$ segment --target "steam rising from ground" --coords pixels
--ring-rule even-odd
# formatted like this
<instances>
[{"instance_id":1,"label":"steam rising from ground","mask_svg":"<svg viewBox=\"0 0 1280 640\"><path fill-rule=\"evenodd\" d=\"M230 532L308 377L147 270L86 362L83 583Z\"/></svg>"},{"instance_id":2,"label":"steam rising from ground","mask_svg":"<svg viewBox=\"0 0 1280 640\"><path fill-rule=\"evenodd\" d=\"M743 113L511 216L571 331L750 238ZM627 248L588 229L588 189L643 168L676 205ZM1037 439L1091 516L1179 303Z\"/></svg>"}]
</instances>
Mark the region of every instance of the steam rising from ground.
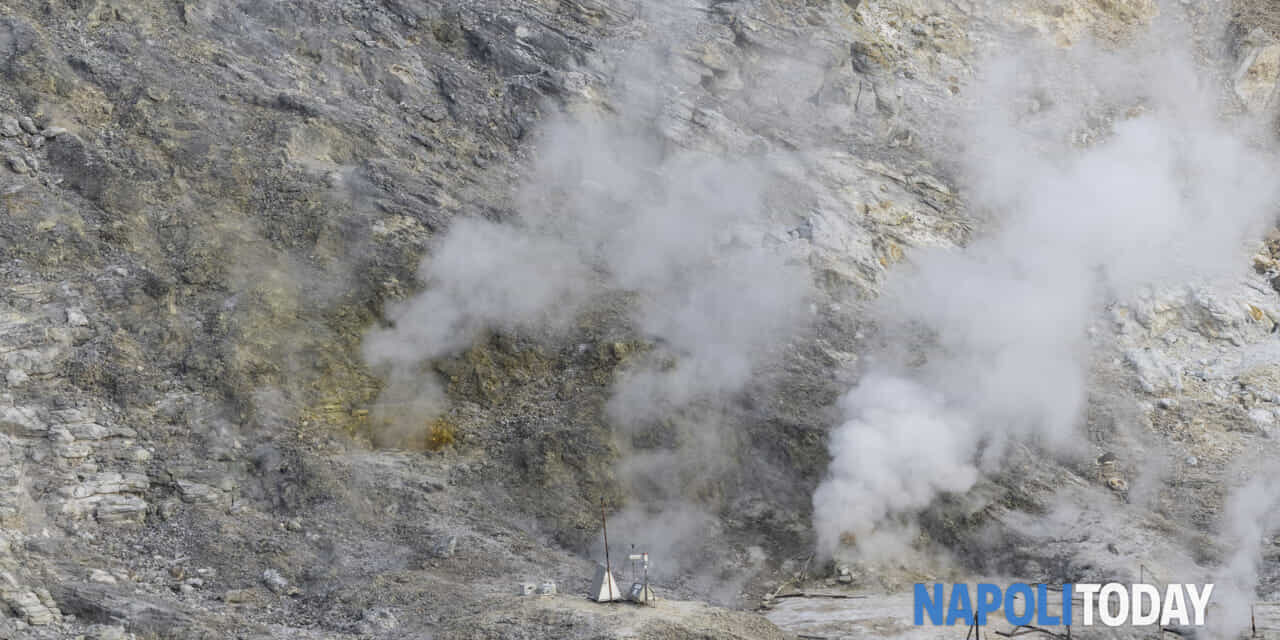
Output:
<instances>
[{"instance_id":1,"label":"steam rising from ground","mask_svg":"<svg viewBox=\"0 0 1280 640\"><path fill-rule=\"evenodd\" d=\"M1280 529L1280 477L1274 472L1252 479L1229 496L1223 518L1222 542L1229 553L1215 581L1216 589L1214 600L1218 607L1211 620L1219 637L1237 637L1243 632L1250 617L1250 605L1254 602L1259 584L1258 575L1262 560L1262 547L1265 537Z\"/></svg>"},{"instance_id":2,"label":"steam rising from ground","mask_svg":"<svg viewBox=\"0 0 1280 640\"><path fill-rule=\"evenodd\" d=\"M971 207L994 214L991 231L960 251L932 250L915 254L912 267L895 274L887 284L876 314L894 344L925 339L923 365L902 364L920 352L879 359L841 403L848 420L831 435L831 473L813 497L820 551L831 555L844 540L863 540L898 516L926 507L941 492L965 492L1013 441L1035 440L1050 451L1069 447L1076 436L1085 397L1089 323L1103 303L1136 294L1144 287L1223 275L1243 265L1244 240L1259 233L1274 204L1274 159L1248 144L1248 128L1223 121L1217 110L1218 87L1197 70L1188 53L1163 44L1185 39L1159 33L1162 37L1115 54L1052 51L992 65L974 89L979 97L965 130L962 179ZM1114 117L1113 128L1090 125Z\"/></svg>"},{"instance_id":3,"label":"steam rising from ground","mask_svg":"<svg viewBox=\"0 0 1280 640\"><path fill-rule=\"evenodd\" d=\"M420 362L460 351L485 329L510 330L523 327L562 327L598 293L608 290L635 293L632 321L642 334L663 344L675 357L674 366L638 370L621 382L611 407L612 416L623 423L655 417L652 412L686 404L701 395L737 390L749 380L756 356L798 319L809 281L802 268L787 263L785 254L765 248L751 228L766 219L761 190L767 178L751 161L733 161L693 151L668 151L651 135L639 135L637 122L584 115L546 128L540 139L535 173L522 188L520 218L514 224L467 219L455 223L420 268L425 291L389 312L395 326L369 334L364 351L371 363L392 366L392 381L430 379L414 371ZM439 389L418 389L413 382L405 390L417 397L440 398Z\"/></svg>"},{"instance_id":4,"label":"steam rising from ground","mask_svg":"<svg viewBox=\"0 0 1280 640\"><path fill-rule=\"evenodd\" d=\"M789 210L774 210L769 199L780 176L764 143L753 153L716 152L690 120L691 99L670 72L685 37L700 28L706 16L681 3L645 2L652 33L629 44L607 82L610 92L607 111L592 103L573 105L539 129L530 151L534 160L517 193L517 215L508 221L458 220L439 240L419 269L423 292L387 312L395 326L369 333L364 346L366 360L388 373L380 404L409 409L382 413L406 433L447 409L445 394L424 362L463 350L484 330L525 330L536 336L565 332L582 312L622 302L630 327L651 349L631 356L615 373L605 418L622 436L615 443L624 455L614 477L632 498L616 521L628 537L664 559L655 566L655 577L669 579L713 570L718 529L695 496L738 463L726 451L724 409L760 368L808 319L813 280L806 266L779 237L799 222ZM720 577L706 584L711 597L737 598L733 583ZM662 431L661 442L633 451L633 436L647 431Z\"/></svg>"},{"instance_id":5,"label":"steam rising from ground","mask_svg":"<svg viewBox=\"0 0 1280 640\"><path fill-rule=\"evenodd\" d=\"M443 390L422 363L466 349L482 331L526 329L541 336L566 328L581 312L623 299L630 328L653 348L619 369L606 413L614 427L645 428L691 407L715 406L749 383L759 364L806 320L813 279L769 233L780 226L766 197L775 181L774 160L767 152L730 154L704 151L700 135L687 132L689 99L672 74L676 53L707 19L682 3L642 2L650 30L617 53L608 78L583 96L608 86L607 100L568 105L564 112L541 125L529 150L534 160L517 193L516 216L506 222L460 219L439 239L420 268L421 294L387 311L395 326L369 333L363 346L367 361L388 371L382 404L411 403L404 428L419 428L423 418L447 410ZM716 419L693 409L683 419L694 432L681 446L715 452ZM644 483L654 474L670 477L670 464L627 464L624 476ZM705 460L696 463L705 473L710 469Z\"/></svg>"},{"instance_id":6,"label":"steam rising from ground","mask_svg":"<svg viewBox=\"0 0 1280 640\"><path fill-rule=\"evenodd\" d=\"M813 496L819 551L828 556L851 539L864 555L907 540L903 520L943 493L967 491L1016 442L1034 441L1050 451L1076 446L1085 399L1091 323L1105 304L1157 286L1222 276L1243 264L1244 241L1266 224L1274 197L1275 159L1248 144L1251 122L1227 122L1219 115L1219 88L1184 51L1169 45L1190 39L1166 32L1118 53L1026 49L992 63L963 95L978 96L959 130L960 183L970 210L992 215L989 231L962 250L920 250L888 279L873 312L889 350L869 360L860 383L840 401L846 421L832 433L830 475ZM630 372L617 382L609 411L617 425L643 424L703 398L733 392L748 383L767 347L799 326L812 278L760 239L773 218L765 201L771 174L767 154L738 160L677 147L660 135L667 101L656 65L647 59L619 71L612 84L629 88L607 116L585 110L542 128L532 173L521 187L515 220L460 219L441 237L421 267L422 293L387 312L395 325L369 334L364 351L371 364L390 368L384 401L413 400L416 422L445 409L443 393L421 363L465 349L485 329L563 328L604 292L628 292L632 325L674 358ZM673 557L694 554L716 520L681 502L681 487L663 486L686 462L660 454L633 457L619 470L629 483L656 485L665 517L635 505L618 518L649 545ZM1247 496L1231 506L1231 535L1248 540L1262 521ZM1250 590L1255 544L1227 566L1241 593ZM701 433L699 447L715 450L715 434Z\"/></svg>"}]
</instances>

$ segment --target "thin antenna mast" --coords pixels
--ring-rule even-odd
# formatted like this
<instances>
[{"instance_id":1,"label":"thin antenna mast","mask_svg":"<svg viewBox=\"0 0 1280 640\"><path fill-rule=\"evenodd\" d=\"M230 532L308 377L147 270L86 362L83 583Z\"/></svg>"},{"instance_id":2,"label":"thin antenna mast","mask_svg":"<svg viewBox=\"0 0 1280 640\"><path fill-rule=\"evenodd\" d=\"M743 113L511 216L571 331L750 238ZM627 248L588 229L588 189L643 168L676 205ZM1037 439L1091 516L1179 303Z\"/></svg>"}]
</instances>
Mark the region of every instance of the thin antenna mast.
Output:
<instances>
[{"instance_id":1,"label":"thin antenna mast","mask_svg":"<svg viewBox=\"0 0 1280 640\"><path fill-rule=\"evenodd\" d=\"M605 579L609 595L609 601L614 601L614 596L612 589L613 582L612 578L611 565L609 557L609 550L607 534L607 523L605 501L601 498L602 527L606 559L606 574Z\"/></svg>"}]
</instances>

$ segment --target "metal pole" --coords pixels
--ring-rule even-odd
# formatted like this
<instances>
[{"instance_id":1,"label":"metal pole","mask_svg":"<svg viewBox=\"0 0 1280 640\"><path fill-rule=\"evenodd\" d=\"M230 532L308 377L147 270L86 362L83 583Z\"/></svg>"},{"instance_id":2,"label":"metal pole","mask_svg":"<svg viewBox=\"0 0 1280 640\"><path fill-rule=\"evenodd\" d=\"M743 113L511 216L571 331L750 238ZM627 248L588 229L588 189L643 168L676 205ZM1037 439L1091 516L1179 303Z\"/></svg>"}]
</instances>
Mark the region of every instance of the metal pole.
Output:
<instances>
[{"instance_id":1,"label":"metal pole","mask_svg":"<svg viewBox=\"0 0 1280 640\"><path fill-rule=\"evenodd\" d=\"M647 553L645 553L645 558L643 561L643 568L644 600L646 605L650 603L650 597L649 584L647 574L648 566Z\"/></svg>"},{"instance_id":2,"label":"metal pole","mask_svg":"<svg viewBox=\"0 0 1280 640\"><path fill-rule=\"evenodd\" d=\"M609 551L607 535L607 523L605 502L601 498L602 528L604 541L606 560L606 574L605 578L610 602L614 601L614 595L612 589L612 580L611 565L609 557Z\"/></svg>"}]
</instances>

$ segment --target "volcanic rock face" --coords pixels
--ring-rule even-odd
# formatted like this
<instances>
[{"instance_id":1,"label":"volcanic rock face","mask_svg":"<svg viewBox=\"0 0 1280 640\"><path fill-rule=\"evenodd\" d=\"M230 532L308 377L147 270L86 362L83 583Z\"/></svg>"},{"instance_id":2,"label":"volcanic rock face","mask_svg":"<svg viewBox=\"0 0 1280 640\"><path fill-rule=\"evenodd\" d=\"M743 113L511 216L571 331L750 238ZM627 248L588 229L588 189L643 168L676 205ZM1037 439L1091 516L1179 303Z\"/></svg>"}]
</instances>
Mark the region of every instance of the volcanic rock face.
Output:
<instances>
[{"instance_id":1,"label":"volcanic rock face","mask_svg":"<svg viewBox=\"0 0 1280 640\"><path fill-rule=\"evenodd\" d=\"M1090 323L1089 373L1070 455L1046 455L1034 438L1015 441L962 492L946 493L905 515L909 556L886 565L861 540L840 541L842 573L815 559L814 491L829 474L828 432L843 421L839 399L898 344L916 366L933 358L928 341L877 321L876 296L923 251L962 249L999 226L1002 215L969 206L960 126L978 104L974 80L1011 41L1054 49L1126 47L1163 15L1184 26L1201 65L1222 82L1223 114L1272 114L1277 76L1272 24L1247 10L1229 25L1194 6L1092 0L947 3L914 1L670 3L606 1L445 3L411 0L290 2L45 0L0 6L0 512L0 637L332 638L337 637L785 637L761 616L678 599L749 609L797 572L857 588L889 589L922 576L994 572L1040 581L1124 579L1141 564L1191 579L1231 566L1243 592L1275 588L1274 555L1253 502L1223 498L1271 459L1280 387L1274 372L1279 244L1256 234L1233 279L1161 287L1102 303ZM616 557L632 543L651 552L663 609L618 609L581 602L596 560L602 503ZM1141 102L1103 96L1072 132L1080 149L1104 140ZM1075 98L1051 82L1017 104L1039 114ZM559 595L518 596L520 583L555 583Z\"/></svg>"}]
</instances>

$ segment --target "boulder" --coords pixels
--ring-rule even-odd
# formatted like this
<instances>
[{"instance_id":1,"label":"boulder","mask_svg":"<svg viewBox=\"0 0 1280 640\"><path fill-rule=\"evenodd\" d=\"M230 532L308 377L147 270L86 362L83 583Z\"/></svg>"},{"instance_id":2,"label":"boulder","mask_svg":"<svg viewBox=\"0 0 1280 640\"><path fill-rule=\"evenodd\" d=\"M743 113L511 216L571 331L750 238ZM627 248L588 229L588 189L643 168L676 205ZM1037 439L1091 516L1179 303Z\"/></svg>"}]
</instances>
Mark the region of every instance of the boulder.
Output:
<instances>
[{"instance_id":1,"label":"boulder","mask_svg":"<svg viewBox=\"0 0 1280 640\"><path fill-rule=\"evenodd\" d=\"M1246 109L1251 113L1263 113L1271 109L1275 103L1276 83L1280 76L1280 43L1269 37L1260 29L1256 29L1244 40L1242 48L1243 54L1234 76L1234 90Z\"/></svg>"}]
</instances>

